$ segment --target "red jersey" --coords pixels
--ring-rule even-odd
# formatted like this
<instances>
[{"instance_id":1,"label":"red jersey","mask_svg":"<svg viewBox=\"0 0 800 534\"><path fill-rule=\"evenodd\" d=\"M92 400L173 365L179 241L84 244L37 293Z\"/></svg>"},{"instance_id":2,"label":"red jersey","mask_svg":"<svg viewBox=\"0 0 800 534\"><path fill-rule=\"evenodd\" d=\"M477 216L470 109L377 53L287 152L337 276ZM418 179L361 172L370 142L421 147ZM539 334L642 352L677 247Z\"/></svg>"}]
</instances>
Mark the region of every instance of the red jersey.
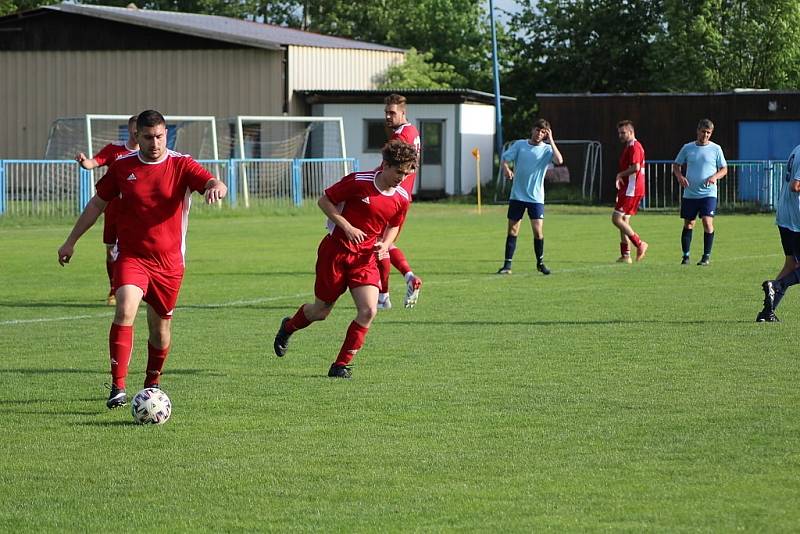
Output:
<instances>
[{"instance_id":1,"label":"red jersey","mask_svg":"<svg viewBox=\"0 0 800 534\"><path fill-rule=\"evenodd\" d=\"M325 190L325 194L339 209L339 213L352 225L367 234L365 240L359 244L349 240L342 229L329 221L328 226L330 235L340 246L354 253L371 251L375 243L380 238L387 227L400 226L404 221L410 201L410 195L400 186L385 192L378 189L374 180L381 170L377 169L369 172L351 173Z\"/></svg>"},{"instance_id":2,"label":"red jersey","mask_svg":"<svg viewBox=\"0 0 800 534\"><path fill-rule=\"evenodd\" d=\"M192 191L202 192L213 176L189 156L171 151L159 162L143 162L137 152L116 160L97 184L97 196L106 201L119 197L117 219L118 245L120 256L152 259L165 268L173 268L184 265L185 239Z\"/></svg>"},{"instance_id":3,"label":"red jersey","mask_svg":"<svg viewBox=\"0 0 800 534\"><path fill-rule=\"evenodd\" d=\"M421 141L419 132L416 127L409 123L407 123L400 126L394 130L389 140L393 140L398 139L404 142L412 145L416 148L418 156L418 165L419 163L419 156L421 153ZM416 177L416 173L408 175L401 184L408 194L410 201L413 191Z\"/></svg>"},{"instance_id":4,"label":"red jersey","mask_svg":"<svg viewBox=\"0 0 800 534\"><path fill-rule=\"evenodd\" d=\"M626 144L620 157L619 164L619 172L623 171L627 169L632 165L638 163L640 167L639 171L622 179L623 184L619 191L630 197L641 196L645 195L645 153L642 145L638 140L634 139Z\"/></svg>"},{"instance_id":5,"label":"red jersey","mask_svg":"<svg viewBox=\"0 0 800 534\"><path fill-rule=\"evenodd\" d=\"M105 166L109 165L116 160L125 155L137 152L137 149L129 149L124 141L115 141L104 146L93 158L96 162L98 166Z\"/></svg>"}]
</instances>

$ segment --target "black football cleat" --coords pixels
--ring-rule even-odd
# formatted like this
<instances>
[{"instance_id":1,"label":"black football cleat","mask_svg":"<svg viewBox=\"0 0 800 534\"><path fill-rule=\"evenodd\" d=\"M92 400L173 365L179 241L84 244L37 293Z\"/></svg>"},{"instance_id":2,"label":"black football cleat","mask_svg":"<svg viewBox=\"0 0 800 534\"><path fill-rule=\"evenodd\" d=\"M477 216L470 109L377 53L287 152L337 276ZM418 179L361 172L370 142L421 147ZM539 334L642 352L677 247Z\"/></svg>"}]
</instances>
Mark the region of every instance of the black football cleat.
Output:
<instances>
[{"instance_id":1,"label":"black football cleat","mask_svg":"<svg viewBox=\"0 0 800 534\"><path fill-rule=\"evenodd\" d=\"M125 389L120 389L110 385L110 392L109 397L106 403L108 409L115 409L127 405L127 395Z\"/></svg>"},{"instance_id":2,"label":"black football cleat","mask_svg":"<svg viewBox=\"0 0 800 534\"><path fill-rule=\"evenodd\" d=\"M273 345L275 354L279 357L283 357L286 353L288 348L288 343L290 334L285 331L285 325L291 319L288 317L284 317L282 321L274 340L274 345Z\"/></svg>"},{"instance_id":3,"label":"black football cleat","mask_svg":"<svg viewBox=\"0 0 800 534\"><path fill-rule=\"evenodd\" d=\"M350 366L346 366L336 365L335 363L331 365L328 373L328 377L349 379L352 378L352 372Z\"/></svg>"},{"instance_id":4,"label":"black football cleat","mask_svg":"<svg viewBox=\"0 0 800 534\"><path fill-rule=\"evenodd\" d=\"M548 275L552 273L551 272L542 261L538 263L536 269L544 275Z\"/></svg>"}]
</instances>

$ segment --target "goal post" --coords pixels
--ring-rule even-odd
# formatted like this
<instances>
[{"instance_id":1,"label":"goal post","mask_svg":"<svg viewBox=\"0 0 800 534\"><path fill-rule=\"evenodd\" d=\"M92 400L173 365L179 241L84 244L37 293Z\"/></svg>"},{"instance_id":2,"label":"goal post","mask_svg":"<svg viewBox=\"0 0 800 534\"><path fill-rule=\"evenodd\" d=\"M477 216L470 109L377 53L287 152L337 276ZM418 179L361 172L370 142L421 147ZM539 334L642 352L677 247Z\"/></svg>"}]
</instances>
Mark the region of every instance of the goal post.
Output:
<instances>
[{"instance_id":1,"label":"goal post","mask_svg":"<svg viewBox=\"0 0 800 534\"><path fill-rule=\"evenodd\" d=\"M241 191L245 207L250 207L250 181L260 190L275 188L284 173L276 168L294 169L293 173L297 174L297 167L287 162L308 159L326 159L341 160L343 168L346 172L346 152L343 117L305 116L263 116L241 115L227 119L227 129L223 126L219 137L224 157L240 160L238 173L241 177ZM248 174L249 160L275 160L277 167L269 171L253 167ZM292 178L299 179L299 175Z\"/></svg>"}]
</instances>

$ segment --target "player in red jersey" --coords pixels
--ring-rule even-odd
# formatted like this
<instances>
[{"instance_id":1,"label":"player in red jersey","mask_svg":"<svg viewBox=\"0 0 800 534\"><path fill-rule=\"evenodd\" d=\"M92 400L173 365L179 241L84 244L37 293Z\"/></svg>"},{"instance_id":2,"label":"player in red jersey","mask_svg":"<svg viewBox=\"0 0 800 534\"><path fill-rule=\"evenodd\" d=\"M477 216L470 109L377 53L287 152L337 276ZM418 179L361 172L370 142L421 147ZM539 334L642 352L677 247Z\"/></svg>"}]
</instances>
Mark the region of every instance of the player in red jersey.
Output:
<instances>
[{"instance_id":1,"label":"player in red jersey","mask_svg":"<svg viewBox=\"0 0 800 534\"><path fill-rule=\"evenodd\" d=\"M378 259L378 265L381 278L381 291L379 295L378 304L378 309L390 309L392 305L389 296L389 278L392 264L399 270L404 277L407 287L404 302L405 307L409 308L415 306L418 300L422 280L414 274L402 250L392 244L387 253ZM385 106L384 113L385 123L389 136L389 140L397 139L414 146L418 153L417 165L418 167L421 148L420 136L416 127L406 121L406 97L396 94L391 94L384 99ZM416 176L416 171L406 177L401 186L408 194L411 200Z\"/></svg>"},{"instance_id":2,"label":"player in red jersey","mask_svg":"<svg viewBox=\"0 0 800 534\"><path fill-rule=\"evenodd\" d=\"M96 221L110 200L118 197L118 257L114 265L114 278L116 309L109 336L112 383L107 407L114 408L127 404L125 381L133 346L133 324L142 299L147 303L147 320L149 329L147 370L144 387L159 387L161 373L170 348L171 334L171 319L184 273L185 238L192 191L203 193L207 203L217 202L227 194L227 187L190 157L166 149L167 131L163 116L157 111L147 110L137 116L136 136L140 146L139 151L115 161L97 184L97 194L91 199L58 252L58 261L63 266L71 260L77 241Z\"/></svg>"},{"instance_id":3,"label":"player in red jersey","mask_svg":"<svg viewBox=\"0 0 800 534\"><path fill-rule=\"evenodd\" d=\"M329 234L324 237L319 246L316 265L315 302L301 305L293 317L283 319L274 340L274 351L279 358L286 354L289 338L294 332L328 316L338 298L349 288L357 309L356 318L350 324L340 350L328 373L328 377L351 378L350 363L363 344L369 328L377 312L377 301L380 281L376 257L385 253L398 234L409 205L409 195L400 185L405 178L416 169L417 152L413 146L398 140L392 140L382 149L383 165L372 171L349 174L326 190L317 203L329 220Z\"/></svg>"},{"instance_id":4,"label":"player in red jersey","mask_svg":"<svg viewBox=\"0 0 800 534\"><path fill-rule=\"evenodd\" d=\"M617 124L618 136L624 147L619 162L619 171L616 176L616 187L618 191L615 208L612 214L612 223L620 230L620 249L621 255L616 261L622 263L631 263L630 248L631 243L637 248L636 261L644 259L649 243L643 242L630 225L630 217L636 214L640 203L645 193L644 171L645 157L644 150L640 142L636 139L633 123L629 120L622 120Z\"/></svg>"},{"instance_id":5,"label":"player in red jersey","mask_svg":"<svg viewBox=\"0 0 800 534\"><path fill-rule=\"evenodd\" d=\"M139 147L135 136L137 116L133 116L128 119L128 140L113 142L106 145L93 157L89 158L82 152L77 154L75 158L82 168L89 170L102 166L107 166L120 157L137 151ZM116 244L117 240L116 225L116 202L112 199L105 208L104 217L103 240L106 247L106 265L110 288L107 298L107 305L116 305L113 281L113 264L117 255Z\"/></svg>"}]
</instances>

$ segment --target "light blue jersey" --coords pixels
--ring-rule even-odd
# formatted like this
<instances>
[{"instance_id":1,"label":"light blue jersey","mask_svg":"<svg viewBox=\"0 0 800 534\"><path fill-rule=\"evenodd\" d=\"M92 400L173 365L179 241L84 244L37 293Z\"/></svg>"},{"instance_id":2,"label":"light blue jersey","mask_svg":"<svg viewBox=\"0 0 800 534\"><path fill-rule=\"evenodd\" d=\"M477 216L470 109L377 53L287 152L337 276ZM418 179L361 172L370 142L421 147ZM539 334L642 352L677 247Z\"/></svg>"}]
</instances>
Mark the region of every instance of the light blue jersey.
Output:
<instances>
[{"instance_id":1,"label":"light blue jersey","mask_svg":"<svg viewBox=\"0 0 800 534\"><path fill-rule=\"evenodd\" d=\"M702 146L698 145L694 141L683 145L675 159L675 163L687 165L685 176L690 184L683 191L683 198L696 198L717 197L717 184L706 185L706 180L727 164L720 146L712 142Z\"/></svg>"},{"instance_id":2,"label":"light blue jersey","mask_svg":"<svg viewBox=\"0 0 800 534\"><path fill-rule=\"evenodd\" d=\"M544 179L546 171L553 158L553 150L551 145L543 142L537 145L531 145L527 139L522 139L514 142L502 155L502 160L514 163L514 176L510 199L526 202L544 204Z\"/></svg>"},{"instance_id":3,"label":"light blue jersey","mask_svg":"<svg viewBox=\"0 0 800 534\"><path fill-rule=\"evenodd\" d=\"M776 225L789 229L794 232L800 232L800 193L792 192L790 186L793 181L800 181L800 144L792 152L788 159L781 193L777 208L776 219Z\"/></svg>"}]
</instances>

